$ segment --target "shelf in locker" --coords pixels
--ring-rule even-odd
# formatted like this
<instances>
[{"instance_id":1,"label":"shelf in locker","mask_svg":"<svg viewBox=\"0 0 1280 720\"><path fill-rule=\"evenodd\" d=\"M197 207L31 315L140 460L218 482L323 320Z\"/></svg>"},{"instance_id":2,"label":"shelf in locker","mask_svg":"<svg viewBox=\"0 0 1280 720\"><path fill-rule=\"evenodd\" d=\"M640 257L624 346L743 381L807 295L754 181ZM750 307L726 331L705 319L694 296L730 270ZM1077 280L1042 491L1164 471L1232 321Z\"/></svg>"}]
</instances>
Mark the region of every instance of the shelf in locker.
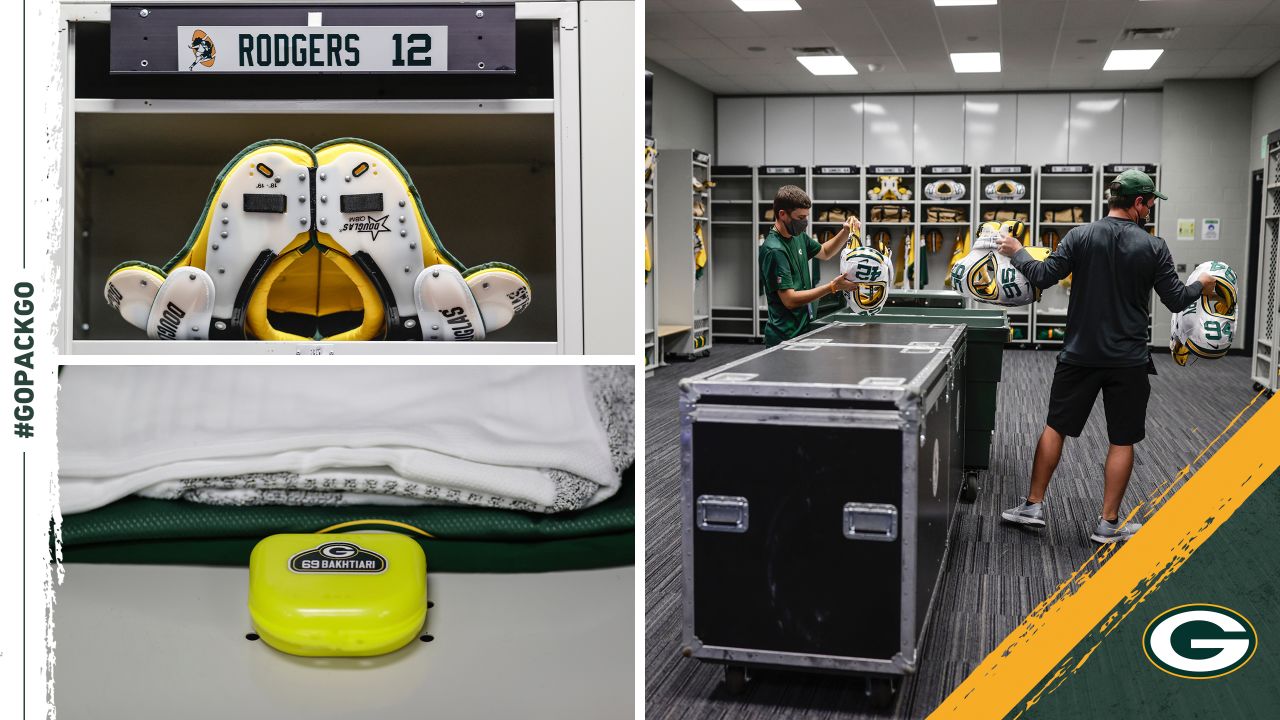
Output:
<instances>
[{"instance_id":1,"label":"shelf in locker","mask_svg":"<svg viewBox=\"0 0 1280 720\"><path fill-rule=\"evenodd\" d=\"M692 325L680 325L671 324L667 325L660 325L657 330L657 336L660 338L681 333L686 332L692 329Z\"/></svg>"},{"instance_id":2,"label":"shelf in locker","mask_svg":"<svg viewBox=\"0 0 1280 720\"><path fill-rule=\"evenodd\" d=\"M1069 227L1080 226L1090 224L1083 222L1066 223L1052 222L1041 222L1038 224L1042 227L1052 226L1055 227Z\"/></svg>"},{"instance_id":3,"label":"shelf in locker","mask_svg":"<svg viewBox=\"0 0 1280 720\"><path fill-rule=\"evenodd\" d=\"M721 199L712 199L712 202L716 204L751 204L755 201L749 200Z\"/></svg>"},{"instance_id":4,"label":"shelf in locker","mask_svg":"<svg viewBox=\"0 0 1280 720\"><path fill-rule=\"evenodd\" d=\"M712 219L712 225L747 225L756 224L752 221L732 220L722 220Z\"/></svg>"},{"instance_id":5,"label":"shelf in locker","mask_svg":"<svg viewBox=\"0 0 1280 720\"><path fill-rule=\"evenodd\" d=\"M979 204L984 205L1028 205L1032 203L1032 199L1028 198L1017 200L999 200L985 199L979 199Z\"/></svg>"},{"instance_id":6,"label":"shelf in locker","mask_svg":"<svg viewBox=\"0 0 1280 720\"><path fill-rule=\"evenodd\" d=\"M1047 203L1058 204L1070 204L1085 205L1092 204L1092 199L1058 199L1041 197L1041 203L1043 204Z\"/></svg>"},{"instance_id":7,"label":"shelf in locker","mask_svg":"<svg viewBox=\"0 0 1280 720\"><path fill-rule=\"evenodd\" d=\"M919 201L921 205L967 205L971 204L969 199L961 199L959 200L923 200ZM868 201L872 203L876 201Z\"/></svg>"},{"instance_id":8,"label":"shelf in locker","mask_svg":"<svg viewBox=\"0 0 1280 720\"><path fill-rule=\"evenodd\" d=\"M967 222L921 222L920 226L941 227L969 227L971 223Z\"/></svg>"}]
</instances>

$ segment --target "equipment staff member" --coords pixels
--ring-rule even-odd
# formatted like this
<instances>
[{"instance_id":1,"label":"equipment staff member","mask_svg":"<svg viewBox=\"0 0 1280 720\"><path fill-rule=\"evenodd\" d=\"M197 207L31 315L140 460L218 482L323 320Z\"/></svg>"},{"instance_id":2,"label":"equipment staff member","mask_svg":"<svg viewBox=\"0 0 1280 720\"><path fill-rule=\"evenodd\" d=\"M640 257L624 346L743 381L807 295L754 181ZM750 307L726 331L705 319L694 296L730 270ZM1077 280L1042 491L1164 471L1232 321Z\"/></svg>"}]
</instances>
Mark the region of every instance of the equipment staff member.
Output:
<instances>
[{"instance_id":1,"label":"equipment staff member","mask_svg":"<svg viewBox=\"0 0 1280 720\"><path fill-rule=\"evenodd\" d=\"M800 335L813 318L810 304L827 295L854 289L857 284L840 275L819 288L814 288L810 270L810 259L827 260L839 254L851 232L855 239L859 237L860 223L856 217L850 216L838 233L821 245L806 232L812 202L808 195L797 186L787 185L778 190L773 203L775 222L758 252L762 286L767 300L768 320L764 333L766 346L773 346Z\"/></svg>"},{"instance_id":2,"label":"equipment staff member","mask_svg":"<svg viewBox=\"0 0 1280 720\"><path fill-rule=\"evenodd\" d=\"M997 247L1034 286L1044 289L1073 274L1065 337L1050 392L1048 418L1035 452L1030 488L1024 504L1002 512L1003 520L1035 527L1045 527L1045 491L1058 464L1066 436L1079 437L1098 394L1102 391L1110 445L1104 467L1105 481L1101 514L1090 539L1103 544L1127 539L1139 530L1140 523L1120 523L1119 508L1133 469L1133 445L1145 437L1146 408L1150 392L1148 374L1156 374L1148 347L1149 297L1153 287L1170 312L1181 312L1199 296L1211 297L1217 285L1213 277L1202 273L1197 281L1185 286L1177 274L1166 242L1143 229L1157 198L1165 199L1147 174L1130 168L1110 183L1109 214L1096 222L1073 228L1043 262L1034 260L1015 237L1001 236Z\"/></svg>"}]
</instances>

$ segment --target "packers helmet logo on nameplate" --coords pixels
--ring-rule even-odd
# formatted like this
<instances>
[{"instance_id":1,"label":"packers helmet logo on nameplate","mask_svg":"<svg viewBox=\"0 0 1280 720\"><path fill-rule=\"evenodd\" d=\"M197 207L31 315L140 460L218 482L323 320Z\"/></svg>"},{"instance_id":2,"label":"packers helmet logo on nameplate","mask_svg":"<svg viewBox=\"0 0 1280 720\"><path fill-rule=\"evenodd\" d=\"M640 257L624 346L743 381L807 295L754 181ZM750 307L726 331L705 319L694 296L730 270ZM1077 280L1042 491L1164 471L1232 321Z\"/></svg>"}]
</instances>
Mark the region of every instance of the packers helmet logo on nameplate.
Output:
<instances>
[{"instance_id":1,"label":"packers helmet logo on nameplate","mask_svg":"<svg viewBox=\"0 0 1280 720\"><path fill-rule=\"evenodd\" d=\"M195 58L187 70L194 70L197 65L207 68L212 68L216 61L216 48L212 38L203 29L197 29L193 33L189 46Z\"/></svg>"}]
</instances>

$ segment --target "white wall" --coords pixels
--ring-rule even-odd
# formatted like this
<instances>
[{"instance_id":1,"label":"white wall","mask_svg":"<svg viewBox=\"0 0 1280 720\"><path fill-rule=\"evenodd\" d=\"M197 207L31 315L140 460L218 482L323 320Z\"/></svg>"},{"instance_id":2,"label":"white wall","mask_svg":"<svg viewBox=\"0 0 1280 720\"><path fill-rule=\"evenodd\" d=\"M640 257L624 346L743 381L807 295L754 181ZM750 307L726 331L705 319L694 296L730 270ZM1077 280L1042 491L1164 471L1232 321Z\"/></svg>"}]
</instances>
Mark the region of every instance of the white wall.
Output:
<instances>
[{"instance_id":1,"label":"white wall","mask_svg":"<svg viewBox=\"0 0 1280 720\"><path fill-rule=\"evenodd\" d=\"M1107 93L1007 93L901 95L726 97L717 99L717 143L714 160L719 164L939 164L963 161L969 164L1079 162L1096 164L1120 162L1160 162L1161 102L1158 92L1111 92Z\"/></svg>"},{"instance_id":2,"label":"white wall","mask_svg":"<svg viewBox=\"0 0 1280 720\"><path fill-rule=\"evenodd\" d=\"M646 69L653 72L653 135L658 148L694 148L710 152L714 150L716 134L716 102L712 93L661 65L646 59ZM713 157L713 161L719 163L719 159Z\"/></svg>"},{"instance_id":3,"label":"white wall","mask_svg":"<svg viewBox=\"0 0 1280 720\"><path fill-rule=\"evenodd\" d=\"M1160 202L1158 234L1168 242L1176 264L1186 264L1186 271L1206 260L1220 260L1235 268L1242 278L1239 325L1243 327L1253 304L1252 274L1246 274L1247 252L1247 216L1250 164L1249 153L1257 154L1257 147L1243 140L1251 132L1252 80L1188 80L1166 81L1163 89L1161 146L1164 159L1161 168L1161 189L1170 199ZM1201 220L1206 217L1222 218L1221 240L1212 242L1200 241ZM1169 313L1158 301L1155 306L1155 343L1168 338ZM1196 241L1177 241L1177 218L1196 219ZM1243 341L1243 330L1236 336Z\"/></svg>"},{"instance_id":4,"label":"white wall","mask_svg":"<svg viewBox=\"0 0 1280 720\"><path fill-rule=\"evenodd\" d=\"M598 241L610 235L619 218L633 214L635 193L620 194L614 188L636 185L635 161L637 128L635 88L604 73L581 73L581 130L583 182L582 187L583 268L628 267L635 259L634 247L623 243ZM616 292L614 279L603 273L587 273L583 277L584 353L630 355L635 347L635 330L630 323L619 323L617 318L633 316L634 296ZM634 33L629 31L636 19L635 3L593 1L579 3L580 53L607 67L634 67L636 46ZM608 303L591 303L591 298L609 298Z\"/></svg>"},{"instance_id":5,"label":"white wall","mask_svg":"<svg viewBox=\"0 0 1280 720\"><path fill-rule=\"evenodd\" d=\"M1253 79L1252 129L1249 140L1250 169L1259 169L1263 167L1261 139L1264 135L1280 129L1280 62Z\"/></svg>"}]
</instances>

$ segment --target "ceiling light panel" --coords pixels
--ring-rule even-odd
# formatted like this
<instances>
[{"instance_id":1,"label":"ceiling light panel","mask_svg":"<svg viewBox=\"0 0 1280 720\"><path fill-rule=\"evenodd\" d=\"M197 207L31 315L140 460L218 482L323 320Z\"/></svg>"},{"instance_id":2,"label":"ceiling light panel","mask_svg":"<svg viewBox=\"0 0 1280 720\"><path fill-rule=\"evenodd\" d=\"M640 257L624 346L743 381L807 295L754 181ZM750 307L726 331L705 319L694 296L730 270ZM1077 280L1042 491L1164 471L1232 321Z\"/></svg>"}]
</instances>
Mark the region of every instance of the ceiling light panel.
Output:
<instances>
[{"instance_id":1,"label":"ceiling light panel","mask_svg":"<svg viewBox=\"0 0 1280 720\"><path fill-rule=\"evenodd\" d=\"M1104 71L1149 70L1163 53L1164 49L1150 49L1146 50L1112 50L1103 68Z\"/></svg>"},{"instance_id":2,"label":"ceiling light panel","mask_svg":"<svg viewBox=\"0 0 1280 720\"><path fill-rule=\"evenodd\" d=\"M950 57L955 73L977 73L1000 72L1001 68L1001 58L999 52L977 52L973 53L951 53Z\"/></svg>"},{"instance_id":3,"label":"ceiling light panel","mask_svg":"<svg viewBox=\"0 0 1280 720\"><path fill-rule=\"evenodd\" d=\"M822 56L798 56L797 60L809 70L812 74L820 76L835 75L856 75L858 70L843 56L820 55Z\"/></svg>"},{"instance_id":4,"label":"ceiling light panel","mask_svg":"<svg viewBox=\"0 0 1280 720\"><path fill-rule=\"evenodd\" d=\"M796 0L733 0L736 5L745 12L791 11L797 11L802 9Z\"/></svg>"}]
</instances>

